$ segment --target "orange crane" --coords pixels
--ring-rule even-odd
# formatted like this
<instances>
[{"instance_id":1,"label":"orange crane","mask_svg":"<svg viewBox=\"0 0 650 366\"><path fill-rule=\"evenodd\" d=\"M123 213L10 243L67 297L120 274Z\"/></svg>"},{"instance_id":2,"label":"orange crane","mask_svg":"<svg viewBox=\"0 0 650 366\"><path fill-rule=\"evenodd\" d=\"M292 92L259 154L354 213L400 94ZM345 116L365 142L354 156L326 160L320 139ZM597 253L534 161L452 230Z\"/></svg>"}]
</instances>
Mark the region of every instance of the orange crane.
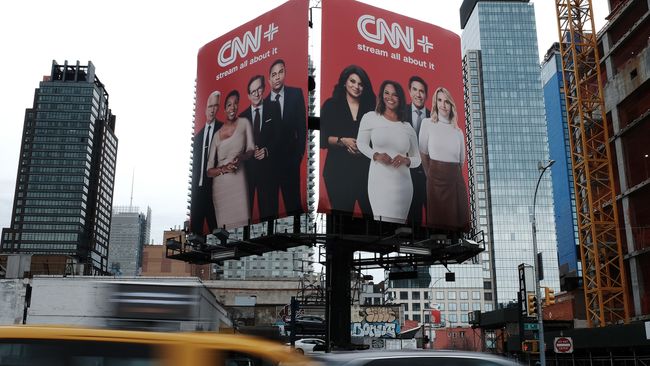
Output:
<instances>
[{"instance_id":1,"label":"orange crane","mask_svg":"<svg viewBox=\"0 0 650 366\"><path fill-rule=\"evenodd\" d=\"M587 320L589 327L600 327L629 321L629 296L620 231L612 160L601 79L600 60L593 17L592 0L556 0L558 27L570 146L574 180L576 206Z\"/></svg>"}]
</instances>

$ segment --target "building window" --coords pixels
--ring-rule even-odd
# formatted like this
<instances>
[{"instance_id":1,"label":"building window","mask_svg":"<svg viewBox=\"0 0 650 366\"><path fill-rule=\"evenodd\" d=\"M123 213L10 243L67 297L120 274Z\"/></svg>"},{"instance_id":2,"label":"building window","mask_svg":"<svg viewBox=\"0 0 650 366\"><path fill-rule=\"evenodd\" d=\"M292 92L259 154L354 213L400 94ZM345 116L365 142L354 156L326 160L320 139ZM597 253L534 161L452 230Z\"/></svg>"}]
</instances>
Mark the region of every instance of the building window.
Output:
<instances>
[{"instance_id":1,"label":"building window","mask_svg":"<svg viewBox=\"0 0 650 366\"><path fill-rule=\"evenodd\" d=\"M480 292L481 291L472 291L472 300L479 300L481 299Z\"/></svg>"},{"instance_id":2,"label":"building window","mask_svg":"<svg viewBox=\"0 0 650 366\"><path fill-rule=\"evenodd\" d=\"M413 300L419 300L420 298L420 292L418 291L412 291L411 294L412 297L410 298Z\"/></svg>"},{"instance_id":3,"label":"building window","mask_svg":"<svg viewBox=\"0 0 650 366\"><path fill-rule=\"evenodd\" d=\"M449 291L448 294L448 299L451 300L455 300L456 298L456 292L454 291Z\"/></svg>"},{"instance_id":4,"label":"building window","mask_svg":"<svg viewBox=\"0 0 650 366\"><path fill-rule=\"evenodd\" d=\"M421 304L419 303L413 303L412 306L412 311L421 311Z\"/></svg>"},{"instance_id":5,"label":"building window","mask_svg":"<svg viewBox=\"0 0 650 366\"><path fill-rule=\"evenodd\" d=\"M436 291L436 300L444 300L445 296L444 298L444 291Z\"/></svg>"},{"instance_id":6,"label":"building window","mask_svg":"<svg viewBox=\"0 0 650 366\"><path fill-rule=\"evenodd\" d=\"M469 293L467 292L469 291L460 291L459 296L460 294L460 300L468 300Z\"/></svg>"},{"instance_id":7,"label":"building window","mask_svg":"<svg viewBox=\"0 0 650 366\"><path fill-rule=\"evenodd\" d=\"M406 291L400 291L400 300L408 300L408 292Z\"/></svg>"}]
</instances>

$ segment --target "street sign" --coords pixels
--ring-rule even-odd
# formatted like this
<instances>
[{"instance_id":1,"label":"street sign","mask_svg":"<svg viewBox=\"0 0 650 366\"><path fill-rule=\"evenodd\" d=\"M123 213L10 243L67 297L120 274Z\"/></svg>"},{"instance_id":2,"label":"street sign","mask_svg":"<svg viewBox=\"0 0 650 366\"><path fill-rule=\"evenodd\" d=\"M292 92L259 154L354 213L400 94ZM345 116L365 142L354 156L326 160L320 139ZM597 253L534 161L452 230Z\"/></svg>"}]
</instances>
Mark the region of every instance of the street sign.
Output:
<instances>
[{"instance_id":1,"label":"street sign","mask_svg":"<svg viewBox=\"0 0 650 366\"><path fill-rule=\"evenodd\" d=\"M555 353L573 353L573 345L572 338L570 337L555 337L554 340L554 349Z\"/></svg>"},{"instance_id":2,"label":"street sign","mask_svg":"<svg viewBox=\"0 0 650 366\"><path fill-rule=\"evenodd\" d=\"M524 323L524 330L536 330L540 329L537 327L539 326L538 323Z\"/></svg>"}]
</instances>

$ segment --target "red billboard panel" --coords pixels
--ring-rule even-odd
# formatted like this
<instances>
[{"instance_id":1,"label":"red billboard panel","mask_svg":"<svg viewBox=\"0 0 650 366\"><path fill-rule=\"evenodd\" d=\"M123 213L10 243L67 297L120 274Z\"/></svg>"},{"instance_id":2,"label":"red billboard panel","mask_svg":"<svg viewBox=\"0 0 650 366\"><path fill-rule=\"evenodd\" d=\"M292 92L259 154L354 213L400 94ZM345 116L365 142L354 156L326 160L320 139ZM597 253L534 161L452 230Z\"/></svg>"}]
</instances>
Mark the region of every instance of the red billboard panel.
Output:
<instances>
[{"instance_id":1,"label":"red billboard panel","mask_svg":"<svg viewBox=\"0 0 650 366\"><path fill-rule=\"evenodd\" d=\"M306 106L308 65L307 46L307 32L308 0L292 0L208 43L199 50L196 85L195 128L194 132L190 229L194 234L206 234L218 228L228 229L275 218L303 213L306 206L306 142L307 120Z\"/></svg>"},{"instance_id":2,"label":"red billboard panel","mask_svg":"<svg viewBox=\"0 0 650 366\"><path fill-rule=\"evenodd\" d=\"M441 322L441 311L437 309L432 309L431 312L431 323L436 324L440 324Z\"/></svg>"},{"instance_id":3,"label":"red billboard panel","mask_svg":"<svg viewBox=\"0 0 650 366\"><path fill-rule=\"evenodd\" d=\"M358 2L344 1L329 1L323 4L321 83L321 166L319 212L352 214L389 222L406 223L453 230L466 230L469 225L461 53L459 36L445 29Z\"/></svg>"}]
</instances>

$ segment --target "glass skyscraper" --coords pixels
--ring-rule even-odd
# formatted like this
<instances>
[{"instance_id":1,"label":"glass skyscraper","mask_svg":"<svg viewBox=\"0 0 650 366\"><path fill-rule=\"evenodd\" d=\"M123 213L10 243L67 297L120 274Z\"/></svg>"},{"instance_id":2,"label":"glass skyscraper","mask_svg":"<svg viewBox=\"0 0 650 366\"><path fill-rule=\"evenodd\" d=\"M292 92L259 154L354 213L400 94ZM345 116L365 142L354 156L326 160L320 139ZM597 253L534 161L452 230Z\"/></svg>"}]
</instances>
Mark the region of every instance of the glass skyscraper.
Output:
<instances>
[{"instance_id":1,"label":"glass skyscraper","mask_svg":"<svg viewBox=\"0 0 650 366\"><path fill-rule=\"evenodd\" d=\"M548 50L543 61L541 73L548 129L550 158L556 161L551 168L553 187L553 197L557 235L559 270L562 289L570 289L578 285L579 281L582 277L578 246L579 245L575 201L575 194L566 109L565 96L563 92L562 63L558 43L554 43L552 47Z\"/></svg>"},{"instance_id":2,"label":"glass skyscraper","mask_svg":"<svg viewBox=\"0 0 650 366\"><path fill-rule=\"evenodd\" d=\"M116 120L108 106L109 96L103 83L96 77L94 64L60 65L53 61L50 75L45 77L36 90L32 108L26 110L12 215L11 226L3 229L0 254L36 254L68 257L83 268L85 274L106 274L108 267L108 244L117 148L117 139L114 133Z\"/></svg>"},{"instance_id":3,"label":"glass skyscraper","mask_svg":"<svg viewBox=\"0 0 650 366\"><path fill-rule=\"evenodd\" d=\"M467 114L473 179L470 183L476 212L474 220L477 229L485 232L486 250L481 256L483 277L489 273L493 281L486 280L484 286L493 290L495 303L504 304L516 301L519 287L517 266L522 263L533 264L531 216L535 186L539 177L538 162L549 158L548 143L537 46L534 5L525 0L465 0L460 8L462 35L461 39L465 69ZM558 264L551 177L544 175L537 196L536 213L538 250L542 252L544 278L541 284L559 290Z\"/></svg>"}]
</instances>

